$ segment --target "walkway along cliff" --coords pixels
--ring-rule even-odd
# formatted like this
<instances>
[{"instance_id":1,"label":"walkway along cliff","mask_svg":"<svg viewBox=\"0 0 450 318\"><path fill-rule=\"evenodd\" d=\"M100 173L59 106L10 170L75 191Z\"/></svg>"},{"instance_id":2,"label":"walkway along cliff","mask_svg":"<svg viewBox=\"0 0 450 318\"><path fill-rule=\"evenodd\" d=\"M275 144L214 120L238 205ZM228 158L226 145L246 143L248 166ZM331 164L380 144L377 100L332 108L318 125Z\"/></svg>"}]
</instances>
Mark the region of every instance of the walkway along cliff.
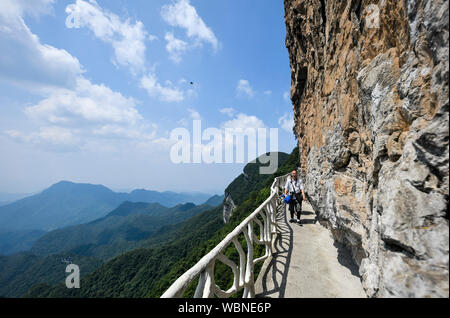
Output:
<instances>
[{"instance_id":1,"label":"walkway along cliff","mask_svg":"<svg viewBox=\"0 0 450 318\"><path fill-rule=\"evenodd\" d=\"M328 227L336 239L351 249L353 261L358 265L365 291L370 297L448 297L449 228L448 223L449 158L448 45L448 0L386 0L382 1L350 0L285 0L286 44L289 52L292 84L290 94L293 105L295 126L294 130L300 149L300 157L307 195L321 223Z\"/></svg>"}]
</instances>

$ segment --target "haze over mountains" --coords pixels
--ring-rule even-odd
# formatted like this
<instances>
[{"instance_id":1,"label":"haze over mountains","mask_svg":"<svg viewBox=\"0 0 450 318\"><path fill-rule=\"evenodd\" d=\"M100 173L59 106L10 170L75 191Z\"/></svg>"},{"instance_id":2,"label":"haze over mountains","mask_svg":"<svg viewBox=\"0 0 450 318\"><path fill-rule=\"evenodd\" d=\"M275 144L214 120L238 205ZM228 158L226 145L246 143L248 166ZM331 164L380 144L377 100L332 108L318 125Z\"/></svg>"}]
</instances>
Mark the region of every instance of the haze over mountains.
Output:
<instances>
[{"instance_id":1,"label":"haze over mountains","mask_svg":"<svg viewBox=\"0 0 450 318\"><path fill-rule=\"evenodd\" d=\"M156 202L168 207L181 203L191 202L195 204L201 204L211 197L211 194L195 194L168 192L160 192L141 189L135 190L129 193L117 193L102 185L85 184L66 181L60 181L38 194L24 198L0 208L0 221L1 227L11 230L42 230L47 231L66 226L89 222L105 215L124 201L152 203Z\"/></svg>"},{"instance_id":2,"label":"haze over mountains","mask_svg":"<svg viewBox=\"0 0 450 318\"><path fill-rule=\"evenodd\" d=\"M29 194L21 193L10 193L0 192L0 206L2 206L6 205L23 198L33 195L33 193L27 193Z\"/></svg>"},{"instance_id":3,"label":"haze over mountains","mask_svg":"<svg viewBox=\"0 0 450 318\"><path fill-rule=\"evenodd\" d=\"M158 203L166 207L173 207L179 204L190 202L196 204L201 204L210 198L212 194L198 193L190 193L162 192L140 189L134 190L128 193L115 192L102 185L85 184L62 181L51 186L42 192L0 207L0 254L8 254L31 248L33 242L45 233L49 231L79 224L87 223L97 219L103 217L125 201L149 203Z\"/></svg>"},{"instance_id":4,"label":"haze over mountains","mask_svg":"<svg viewBox=\"0 0 450 318\"><path fill-rule=\"evenodd\" d=\"M25 251L10 255L0 256L0 297L18 297L27 291L32 285L44 282L53 284L65 279L65 267L68 262L73 262L79 266L84 275L96 270L106 261L127 251L164 242L180 224L208 210L215 208L214 202L222 202L224 197L216 195L207 200L208 204L196 205L190 202L170 207L166 207L158 203L150 203L125 201L106 215L90 222L54 230L47 233L39 230L31 231L10 231L6 233L20 241L29 238L24 242L16 242ZM0 243L4 240L6 236L0 236ZM29 233L27 237L24 233ZM33 248L29 249L32 244Z\"/></svg>"},{"instance_id":5,"label":"haze over mountains","mask_svg":"<svg viewBox=\"0 0 450 318\"><path fill-rule=\"evenodd\" d=\"M243 172L226 188L238 203L226 225L223 220L223 204L198 213L184 221L164 226L144 240L138 241L138 245L126 252L106 260L95 271L89 258L97 258L101 254L88 254L84 248L71 249L63 252L83 256L87 273L81 276L80 289L68 289L64 283L64 279L53 276L37 281L35 278L27 291L19 294L26 297L158 297L181 275L213 248L268 197L274 177L286 174L297 167L299 153L297 147L290 155L278 153L279 167L275 174L262 176L259 172L260 162L251 162L246 165ZM138 203L124 203L97 223L103 223L108 218L113 222L117 216L125 218L141 215L146 209L145 205ZM228 266L218 261L215 268L217 285L224 288L230 287L233 282L233 276ZM9 272L6 282L9 287L1 288L3 281L0 280L0 294L11 298L11 287L26 282L22 277L29 272L26 270L20 274ZM202 206L195 207L191 204L179 205L177 214L182 215L193 209L199 210ZM238 263L239 259L237 249L231 248L223 253L230 259ZM52 258L55 254L40 257L46 260L42 264L50 269L56 268ZM265 247L256 244L254 251L254 258L262 256L265 252ZM195 289L195 284L191 284L184 296L191 297ZM33 249L47 245L46 249L52 245L39 240ZM57 239L55 237L50 240L56 244L66 239ZM87 225L83 232L94 225L97 221ZM59 233L55 231L43 237ZM240 242L244 247L243 234ZM161 215L168 213L160 211ZM80 266L80 272L85 270ZM210 202L219 198L212 198Z\"/></svg>"},{"instance_id":6,"label":"haze over mountains","mask_svg":"<svg viewBox=\"0 0 450 318\"><path fill-rule=\"evenodd\" d=\"M222 218L224 195L215 195L208 197L199 204L188 202L169 207L165 203L191 199L198 202L202 197L198 194L158 193L154 191L133 191L128 194L114 192L103 186L83 185L65 182L59 183L42 192L40 198L47 199L47 205L41 205L42 209L49 206L61 207L64 203L75 204L85 200L85 206L104 202L111 204L118 198L159 199L164 203L153 202L151 203L126 201L122 202L96 219L91 221L55 229L45 233L37 232L34 241L28 240L30 246L27 251L0 257L0 297L17 297L22 295L44 297L48 292L59 297L71 297L64 292L54 290L50 287L64 281L67 261L80 265L80 270L88 280L83 282L83 288L90 298L94 292L97 296L125 296L138 297L145 294L156 296L169 283L164 276L173 270L176 276L181 269L177 264L185 258L188 264L199 258L244 217L254 210L261 200L265 200L273 175L259 175L259 163L249 163L242 174L233 181L227 189L237 202L242 202L233 213L230 222L224 225ZM277 173L284 174L295 165L298 155L298 151L290 155L279 153L279 164L283 166ZM30 198L26 198L21 204L29 204ZM58 195L61 201L56 206ZM167 194L175 196L168 199ZM99 195L94 197L91 192ZM30 217L36 216L30 213Z\"/></svg>"},{"instance_id":7,"label":"haze over mountains","mask_svg":"<svg viewBox=\"0 0 450 318\"><path fill-rule=\"evenodd\" d=\"M136 203L127 201L103 217L88 223L68 227L48 232L34 243L33 248L28 251L0 257L0 296L9 297L17 297L23 294L34 284L43 282L53 284L64 279L66 262L73 262L79 266L84 276L102 265L104 261L131 250L146 246L150 246L156 242L165 241L165 237L170 234L172 228L185 221L214 207L206 204L198 205L191 203L179 204L174 207L168 208L156 203Z\"/></svg>"}]
</instances>

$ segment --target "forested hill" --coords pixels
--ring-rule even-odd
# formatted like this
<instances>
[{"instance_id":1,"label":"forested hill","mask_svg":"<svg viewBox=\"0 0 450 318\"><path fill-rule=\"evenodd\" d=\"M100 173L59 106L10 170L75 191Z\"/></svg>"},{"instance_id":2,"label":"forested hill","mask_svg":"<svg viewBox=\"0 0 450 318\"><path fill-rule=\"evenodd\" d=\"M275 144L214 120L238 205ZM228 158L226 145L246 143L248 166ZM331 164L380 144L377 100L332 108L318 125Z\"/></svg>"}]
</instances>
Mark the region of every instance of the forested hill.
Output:
<instances>
[{"instance_id":1,"label":"forested hill","mask_svg":"<svg viewBox=\"0 0 450 318\"><path fill-rule=\"evenodd\" d=\"M20 296L36 283L54 284L64 280L65 274L65 267L69 261L79 265L81 272L85 275L100 267L103 262L127 251L165 241L172 227L206 210L210 210L214 207L206 204L198 206L192 203L180 204L170 209L156 203L141 203L125 202L106 216L89 223L65 228L47 233L35 243L31 251L23 252L6 256L0 256L0 296L13 297Z\"/></svg>"},{"instance_id":2,"label":"forested hill","mask_svg":"<svg viewBox=\"0 0 450 318\"><path fill-rule=\"evenodd\" d=\"M231 196L235 204L239 205L247 199L250 192L260 189L266 181L268 176L272 176L270 175L260 174L259 171L260 167L264 165L257 161L248 164L244 167L243 171L244 172L231 182L225 190L225 193ZM278 155L278 162L279 166L283 166L286 161L291 157L287 154L282 152L277 152L276 155Z\"/></svg>"},{"instance_id":3,"label":"forested hill","mask_svg":"<svg viewBox=\"0 0 450 318\"><path fill-rule=\"evenodd\" d=\"M33 285L43 282L47 282L50 284L55 284L59 282L64 282L67 275L65 271L68 262L77 264L82 274L87 274L100 267L103 261L97 258L77 255L72 253L63 253L44 256L38 256L28 252L23 252L12 255L4 256L0 256L0 298L5 297L19 297L29 289Z\"/></svg>"},{"instance_id":4,"label":"forested hill","mask_svg":"<svg viewBox=\"0 0 450 318\"><path fill-rule=\"evenodd\" d=\"M104 217L88 223L69 227L52 231L46 234L37 240L32 247L31 252L40 255L46 255L65 251L69 251L79 255L90 256L94 256L103 259L108 259L124 252L140 246L142 241L152 236L164 226L181 222L186 220L206 210L210 210L213 206L207 205L206 204L197 206L192 203L180 204L174 207L170 208L165 207L157 203L137 203L126 201L117 208Z\"/></svg>"},{"instance_id":5,"label":"forested hill","mask_svg":"<svg viewBox=\"0 0 450 318\"><path fill-rule=\"evenodd\" d=\"M239 189L242 194L242 202L234 211L232 216L227 224L223 226L222 213L222 205L199 214L180 224L168 226L161 230L162 235L150 240L142 248L131 251L114 258L89 275L81 276L81 289L67 289L63 283L52 286L41 284L33 286L24 296L29 297L158 297L183 273L191 267L217 244L268 197L274 177L285 174L292 170L297 168L299 155L296 147L274 174L265 176L260 181L258 186L250 191L243 189ZM218 282L223 287L231 282L232 276L219 263L217 268ZM186 295L192 294L193 290L189 288ZM264 251L257 248L255 255ZM254 163L250 163L245 168L249 169ZM236 255L230 255L232 259Z\"/></svg>"}]
</instances>

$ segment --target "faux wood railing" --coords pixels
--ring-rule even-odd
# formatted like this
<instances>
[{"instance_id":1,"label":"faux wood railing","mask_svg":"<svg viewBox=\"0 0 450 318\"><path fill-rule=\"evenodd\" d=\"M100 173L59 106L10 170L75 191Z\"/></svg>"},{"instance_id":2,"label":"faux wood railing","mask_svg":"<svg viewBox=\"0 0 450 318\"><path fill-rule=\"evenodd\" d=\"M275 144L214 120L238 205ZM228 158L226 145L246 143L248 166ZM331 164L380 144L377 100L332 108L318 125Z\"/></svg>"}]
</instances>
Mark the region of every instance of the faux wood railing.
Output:
<instances>
[{"instance_id":1,"label":"faux wood railing","mask_svg":"<svg viewBox=\"0 0 450 318\"><path fill-rule=\"evenodd\" d=\"M197 277L199 278L194 297L197 298L210 298L214 297L225 298L229 297L243 289L243 298L251 298L255 297L254 276L254 266L259 262L263 261L272 256L273 244L277 234L276 214L278 206L281 204L280 193L281 187L284 187L288 174L274 179L271 189L270 195L263 203L196 264L177 279L160 298L183 298L186 289ZM214 268L218 260L231 268L233 275L233 283L232 287L225 291L216 285L214 277ZM234 246L239 255L239 265L224 255L224 251L230 246ZM265 254L261 257L254 259L254 243L261 245L265 245ZM238 238L240 234L243 234L247 245L247 252L245 252ZM254 231L254 223L258 224L260 231L259 239Z\"/></svg>"}]
</instances>

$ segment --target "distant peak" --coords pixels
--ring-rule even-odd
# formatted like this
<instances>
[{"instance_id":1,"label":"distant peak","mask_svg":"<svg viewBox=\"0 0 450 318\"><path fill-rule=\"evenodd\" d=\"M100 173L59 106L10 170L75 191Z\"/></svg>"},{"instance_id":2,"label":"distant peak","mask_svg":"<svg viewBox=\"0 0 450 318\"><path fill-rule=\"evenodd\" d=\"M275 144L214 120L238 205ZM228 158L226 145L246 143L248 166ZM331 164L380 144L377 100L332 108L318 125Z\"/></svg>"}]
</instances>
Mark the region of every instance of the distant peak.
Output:
<instances>
[{"instance_id":1,"label":"distant peak","mask_svg":"<svg viewBox=\"0 0 450 318\"><path fill-rule=\"evenodd\" d=\"M113 192L110 189L102 185L93 184L87 183L77 183L65 180L62 180L52 185L43 192L45 192L49 191L68 190L72 190L77 189L82 190L84 189L89 190L96 189L94 190Z\"/></svg>"},{"instance_id":2,"label":"distant peak","mask_svg":"<svg viewBox=\"0 0 450 318\"><path fill-rule=\"evenodd\" d=\"M76 183L66 180L62 180L56 183L52 185L54 186L61 185L70 184L74 184Z\"/></svg>"}]
</instances>

